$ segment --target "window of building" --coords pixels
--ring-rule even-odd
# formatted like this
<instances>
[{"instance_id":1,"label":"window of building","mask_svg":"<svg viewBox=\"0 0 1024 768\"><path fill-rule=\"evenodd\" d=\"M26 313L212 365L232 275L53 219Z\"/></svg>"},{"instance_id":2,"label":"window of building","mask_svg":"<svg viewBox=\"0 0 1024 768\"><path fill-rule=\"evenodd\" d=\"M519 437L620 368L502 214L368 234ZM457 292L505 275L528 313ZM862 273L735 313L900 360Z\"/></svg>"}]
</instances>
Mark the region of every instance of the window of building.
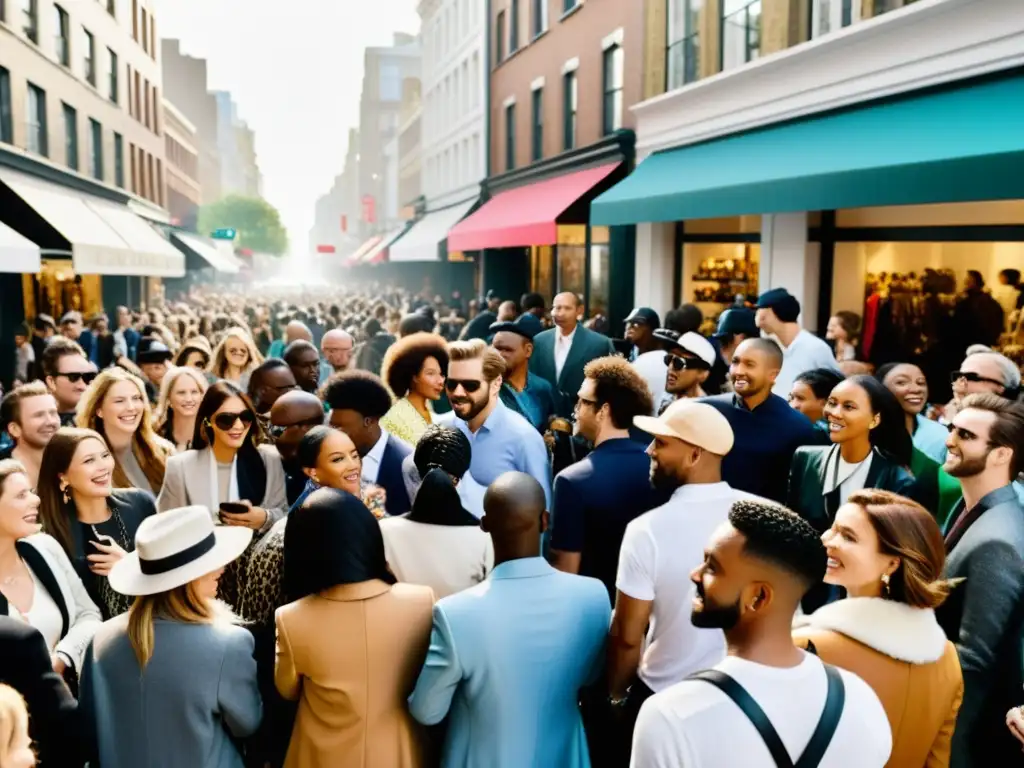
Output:
<instances>
[{"instance_id":1,"label":"window of building","mask_svg":"<svg viewBox=\"0 0 1024 768\"><path fill-rule=\"evenodd\" d=\"M83 29L85 44L84 74L87 81L94 86L96 85L96 48L94 35L87 30Z\"/></svg>"},{"instance_id":2,"label":"window of building","mask_svg":"<svg viewBox=\"0 0 1024 768\"><path fill-rule=\"evenodd\" d=\"M62 104L65 136L65 161L67 166L75 170L79 169L77 113L75 109L66 104Z\"/></svg>"},{"instance_id":3,"label":"window of building","mask_svg":"<svg viewBox=\"0 0 1024 768\"><path fill-rule=\"evenodd\" d=\"M153 94L153 124L152 128L155 133L159 135L160 131L160 126L161 104L158 87L154 86L152 90Z\"/></svg>"},{"instance_id":4,"label":"window of building","mask_svg":"<svg viewBox=\"0 0 1024 768\"><path fill-rule=\"evenodd\" d=\"M155 27L155 16L151 14L149 18L149 38L150 42L148 51L151 58L155 61L156 59L156 40L157 42Z\"/></svg>"},{"instance_id":5,"label":"window of building","mask_svg":"<svg viewBox=\"0 0 1024 768\"><path fill-rule=\"evenodd\" d=\"M114 162L114 178L116 186L123 189L125 185L123 149L123 137L118 133L114 133L113 138Z\"/></svg>"},{"instance_id":6,"label":"window of building","mask_svg":"<svg viewBox=\"0 0 1024 768\"><path fill-rule=\"evenodd\" d=\"M133 38L137 43L139 39L138 18L138 0L132 0L132 30Z\"/></svg>"},{"instance_id":7,"label":"window of building","mask_svg":"<svg viewBox=\"0 0 1024 768\"><path fill-rule=\"evenodd\" d=\"M515 131L515 118L516 116L515 103L510 103L505 108L505 164L506 170L511 170L515 168L515 142L516 138Z\"/></svg>"},{"instance_id":8,"label":"window of building","mask_svg":"<svg viewBox=\"0 0 1024 768\"><path fill-rule=\"evenodd\" d=\"M535 38L548 30L548 0L532 0L532 36Z\"/></svg>"},{"instance_id":9,"label":"window of building","mask_svg":"<svg viewBox=\"0 0 1024 768\"><path fill-rule=\"evenodd\" d=\"M761 14L762 4L761 0L724 0L722 8L722 38L721 61L723 71L740 66L758 58L760 54L761 26Z\"/></svg>"},{"instance_id":10,"label":"window of building","mask_svg":"<svg viewBox=\"0 0 1024 768\"><path fill-rule=\"evenodd\" d=\"M149 81L144 79L144 124L147 128L151 128L151 93Z\"/></svg>"},{"instance_id":11,"label":"window of building","mask_svg":"<svg viewBox=\"0 0 1024 768\"><path fill-rule=\"evenodd\" d=\"M520 11L519 0L510 0L509 15L509 52L512 53L519 49L519 33Z\"/></svg>"},{"instance_id":12,"label":"window of building","mask_svg":"<svg viewBox=\"0 0 1024 768\"><path fill-rule=\"evenodd\" d=\"M603 58L603 133L607 135L621 128L623 107L624 52L620 45L612 45L604 51Z\"/></svg>"},{"instance_id":13,"label":"window of building","mask_svg":"<svg viewBox=\"0 0 1024 768\"><path fill-rule=\"evenodd\" d=\"M22 25L22 29L27 39L38 45L38 7L37 0L21 0L23 20Z\"/></svg>"},{"instance_id":14,"label":"window of building","mask_svg":"<svg viewBox=\"0 0 1024 768\"><path fill-rule=\"evenodd\" d=\"M134 194L138 194L138 180L136 154L136 149L134 144L130 144L129 147L130 162L131 182L131 190Z\"/></svg>"},{"instance_id":15,"label":"window of building","mask_svg":"<svg viewBox=\"0 0 1024 768\"><path fill-rule=\"evenodd\" d=\"M115 104L119 103L119 62L117 54L112 50L108 48L109 71L108 76L109 98L111 102Z\"/></svg>"},{"instance_id":16,"label":"window of building","mask_svg":"<svg viewBox=\"0 0 1024 768\"><path fill-rule=\"evenodd\" d=\"M700 18L704 5L704 0L669 0L668 17L668 36L666 56L667 90L673 90L685 84L698 80L700 76Z\"/></svg>"},{"instance_id":17,"label":"window of building","mask_svg":"<svg viewBox=\"0 0 1024 768\"><path fill-rule=\"evenodd\" d=\"M577 72L571 71L566 73L563 77L563 148L567 151L576 147L577 126L578 88Z\"/></svg>"},{"instance_id":18,"label":"window of building","mask_svg":"<svg viewBox=\"0 0 1024 768\"><path fill-rule=\"evenodd\" d=\"M149 53L149 48L148 40L149 36L149 30L148 15L146 9L142 7L141 12L141 21L140 26L141 42L144 52Z\"/></svg>"},{"instance_id":19,"label":"window of building","mask_svg":"<svg viewBox=\"0 0 1024 768\"><path fill-rule=\"evenodd\" d=\"M154 157L150 154L147 153L147 161L148 169L147 184L148 190L147 199L154 201L156 200L155 187L155 182Z\"/></svg>"},{"instance_id":20,"label":"window of building","mask_svg":"<svg viewBox=\"0 0 1024 768\"><path fill-rule=\"evenodd\" d=\"M90 118L90 175L97 180L104 181L103 143L102 126L98 121Z\"/></svg>"},{"instance_id":21,"label":"window of building","mask_svg":"<svg viewBox=\"0 0 1024 768\"><path fill-rule=\"evenodd\" d=\"M400 66L393 64L384 64L380 66L379 81L379 97L382 102L400 102L402 99L402 72Z\"/></svg>"},{"instance_id":22,"label":"window of building","mask_svg":"<svg viewBox=\"0 0 1024 768\"><path fill-rule=\"evenodd\" d=\"M504 46L505 40L505 31L506 23L505 12L502 11L497 14L495 25L495 67L505 59L505 50Z\"/></svg>"},{"instance_id":23,"label":"window of building","mask_svg":"<svg viewBox=\"0 0 1024 768\"><path fill-rule=\"evenodd\" d=\"M112 16L116 17L116 0L106 0L106 8L108 13Z\"/></svg>"},{"instance_id":24,"label":"window of building","mask_svg":"<svg viewBox=\"0 0 1024 768\"><path fill-rule=\"evenodd\" d=\"M141 96L142 84L140 75L138 71L134 71L134 105L135 109L134 116L136 120L141 120L142 114L142 105Z\"/></svg>"},{"instance_id":25,"label":"window of building","mask_svg":"<svg viewBox=\"0 0 1024 768\"><path fill-rule=\"evenodd\" d=\"M58 62L62 65L67 67L70 66L70 59L69 18L67 13L60 5L55 5L56 39L56 53Z\"/></svg>"},{"instance_id":26,"label":"window of building","mask_svg":"<svg viewBox=\"0 0 1024 768\"><path fill-rule=\"evenodd\" d=\"M13 117L11 95L10 74L7 69L0 67L0 142L5 143L13 143Z\"/></svg>"},{"instance_id":27,"label":"window of building","mask_svg":"<svg viewBox=\"0 0 1024 768\"><path fill-rule=\"evenodd\" d=\"M540 160L543 156L543 88L537 88L533 90L531 97L532 104L531 129L531 159L534 161Z\"/></svg>"},{"instance_id":28,"label":"window of building","mask_svg":"<svg viewBox=\"0 0 1024 768\"><path fill-rule=\"evenodd\" d=\"M46 92L32 83L27 83L27 127L28 131L26 147L29 151L46 157L48 156L48 132L46 108Z\"/></svg>"}]
</instances>

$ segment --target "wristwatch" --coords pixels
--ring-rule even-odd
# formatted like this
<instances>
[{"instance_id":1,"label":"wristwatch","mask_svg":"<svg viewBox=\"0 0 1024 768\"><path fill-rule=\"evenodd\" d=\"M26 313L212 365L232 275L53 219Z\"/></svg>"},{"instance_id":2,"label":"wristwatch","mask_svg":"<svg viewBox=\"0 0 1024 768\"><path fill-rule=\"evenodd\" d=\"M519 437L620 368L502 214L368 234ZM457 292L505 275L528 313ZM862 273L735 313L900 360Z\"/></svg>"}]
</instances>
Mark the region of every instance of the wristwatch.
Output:
<instances>
[{"instance_id":1,"label":"wristwatch","mask_svg":"<svg viewBox=\"0 0 1024 768\"><path fill-rule=\"evenodd\" d=\"M625 706L628 700L628 691L627 694L620 698L610 695L607 700L609 705L614 708L621 708Z\"/></svg>"}]
</instances>

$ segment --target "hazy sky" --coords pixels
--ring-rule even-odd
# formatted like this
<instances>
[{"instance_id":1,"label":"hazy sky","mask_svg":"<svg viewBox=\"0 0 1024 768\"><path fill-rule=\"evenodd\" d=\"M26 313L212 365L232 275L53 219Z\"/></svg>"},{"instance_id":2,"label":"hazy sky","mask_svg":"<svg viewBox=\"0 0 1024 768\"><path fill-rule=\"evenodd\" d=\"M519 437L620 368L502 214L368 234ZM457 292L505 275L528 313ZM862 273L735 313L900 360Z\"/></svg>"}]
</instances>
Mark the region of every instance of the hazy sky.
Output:
<instances>
[{"instance_id":1,"label":"hazy sky","mask_svg":"<svg viewBox=\"0 0 1024 768\"><path fill-rule=\"evenodd\" d=\"M231 91L242 119L255 131L258 160L264 179L264 196L279 209L289 232L292 253L306 252L316 199L330 188L334 177L343 170L348 129L358 124L364 48L390 44L392 31L418 32L417 0L292 0L287 4L274 0L158 0L157 26L160 37L181 39L184 53L208 59L210 89Z\"/></svg>"}]
</instances>

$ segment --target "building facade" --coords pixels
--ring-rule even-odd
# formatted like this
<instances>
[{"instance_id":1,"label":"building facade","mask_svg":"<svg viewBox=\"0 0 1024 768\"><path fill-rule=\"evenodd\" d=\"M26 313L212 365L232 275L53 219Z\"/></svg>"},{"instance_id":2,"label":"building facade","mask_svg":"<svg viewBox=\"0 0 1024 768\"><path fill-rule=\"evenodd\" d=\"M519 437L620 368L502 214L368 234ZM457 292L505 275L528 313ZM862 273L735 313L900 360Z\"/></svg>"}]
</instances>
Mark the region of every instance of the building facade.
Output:
<instances>
[{"instance_id":1,"label":"building facade","mask_svg":"<svg viewBox=\"0 0 1024 768\"><path fill-rule=\"evenodd\" d=\"M683 302L697 302L711 318L737 298L748 300L770 287L785 286L801 300L803 327L822 333L831 314L846 309L866 319L861 354L876 366L895 359L924 359L934 400L949 395L948 373L962 360L962 349L931 322L952 309L971 269L990 286L998 285L1000 271L1024 265L1024 132L1016 130L1024 112L1024 15L1017 0L920 0L916 2L823 2L809 6L788 0L764 0L751 4L672 2L664 69L667 92L636 106L638 167L632 176L594 201L590 217L596 225L637 224L636 302L662 310ZM723 45L715 55L707 52L718 41Z\"/></svg>"},{"instance_id":2,"label":"building facade","mask_svg":"<svg viewBox=\"0 0 1024 768\"><path fill-rule=\"evenodd\" d=\"M195 126L166 98L162 101L166 165L166 203L171 219L171 225L195 232L198 225L198 210L202 202L201 186L199 180L199 153Z\"/></svg>"},{"instance_id":3,"label":"building facade","mask_svg":"<svg viewBox=\"0 0 1024 768\"><path fill-rule=\"evenodd\" d=\"M40 312L59 315L70 309L96 313L112 303L145 303L151 278L178 276L184 271L181 255L145 221L166 222L161 65L156 23L151 0L111 0L68 3L34 0L0 3L0 250L20 258L3 260L0 358L7 361L6 342L15 315L19 322Z\"/></svg>"},{"instance_id":4,"label":"building facade","mask_svg":"<svg viewBox=\"0 0 1024 768\"><path fill-rule=\"evenodd\" d=\"M253 132L239 116L237 106L229 93L224 91L214 91L213 95L217 108L216 144L220 170L220 190L222 196L235 195L251 197L259 196L259 172L255 150L255 140Z\"/></svg>"},{"instance_id":5,"label":"building facade","mask_svg":"<svg viewBox=\"0 0 1024 768\"><path fill-rule=\"evenodd\" d=\"M314 223L310 233L309 249L311 254L319 254L321 264L325 273L331 272L335 267L339 267L346 256L354 252L360 246L359 231L360 204L359 199L359 129L351 128L348 133L345 163L342 173L335 177L331 189L316 201Z\"/></svg>"}]
</instances>

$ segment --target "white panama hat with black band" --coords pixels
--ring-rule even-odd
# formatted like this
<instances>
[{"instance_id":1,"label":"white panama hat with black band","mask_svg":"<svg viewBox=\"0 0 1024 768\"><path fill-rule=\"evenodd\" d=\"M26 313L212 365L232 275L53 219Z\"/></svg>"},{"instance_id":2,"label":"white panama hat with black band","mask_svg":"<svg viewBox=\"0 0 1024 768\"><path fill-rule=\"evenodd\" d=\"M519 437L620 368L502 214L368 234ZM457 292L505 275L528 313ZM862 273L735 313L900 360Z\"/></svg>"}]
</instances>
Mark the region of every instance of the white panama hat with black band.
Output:
<instances>
[{"instance_id":1,"label":"white panama hat with black band","mask_svg":"<svg viewBox=\"0 0 1024 768\"><path fill-rule=\"evenodd\" d=\"M149 595L169 591L202 577L227 565L239 557L252 540L253 530L238 526L213 526L210 510L203 506L189 506L151 515L140 524L135 537L135 551L129 553L112 567L108 579L111 587L119 593L132 596Z\"/></svg>"}]
</instances>

